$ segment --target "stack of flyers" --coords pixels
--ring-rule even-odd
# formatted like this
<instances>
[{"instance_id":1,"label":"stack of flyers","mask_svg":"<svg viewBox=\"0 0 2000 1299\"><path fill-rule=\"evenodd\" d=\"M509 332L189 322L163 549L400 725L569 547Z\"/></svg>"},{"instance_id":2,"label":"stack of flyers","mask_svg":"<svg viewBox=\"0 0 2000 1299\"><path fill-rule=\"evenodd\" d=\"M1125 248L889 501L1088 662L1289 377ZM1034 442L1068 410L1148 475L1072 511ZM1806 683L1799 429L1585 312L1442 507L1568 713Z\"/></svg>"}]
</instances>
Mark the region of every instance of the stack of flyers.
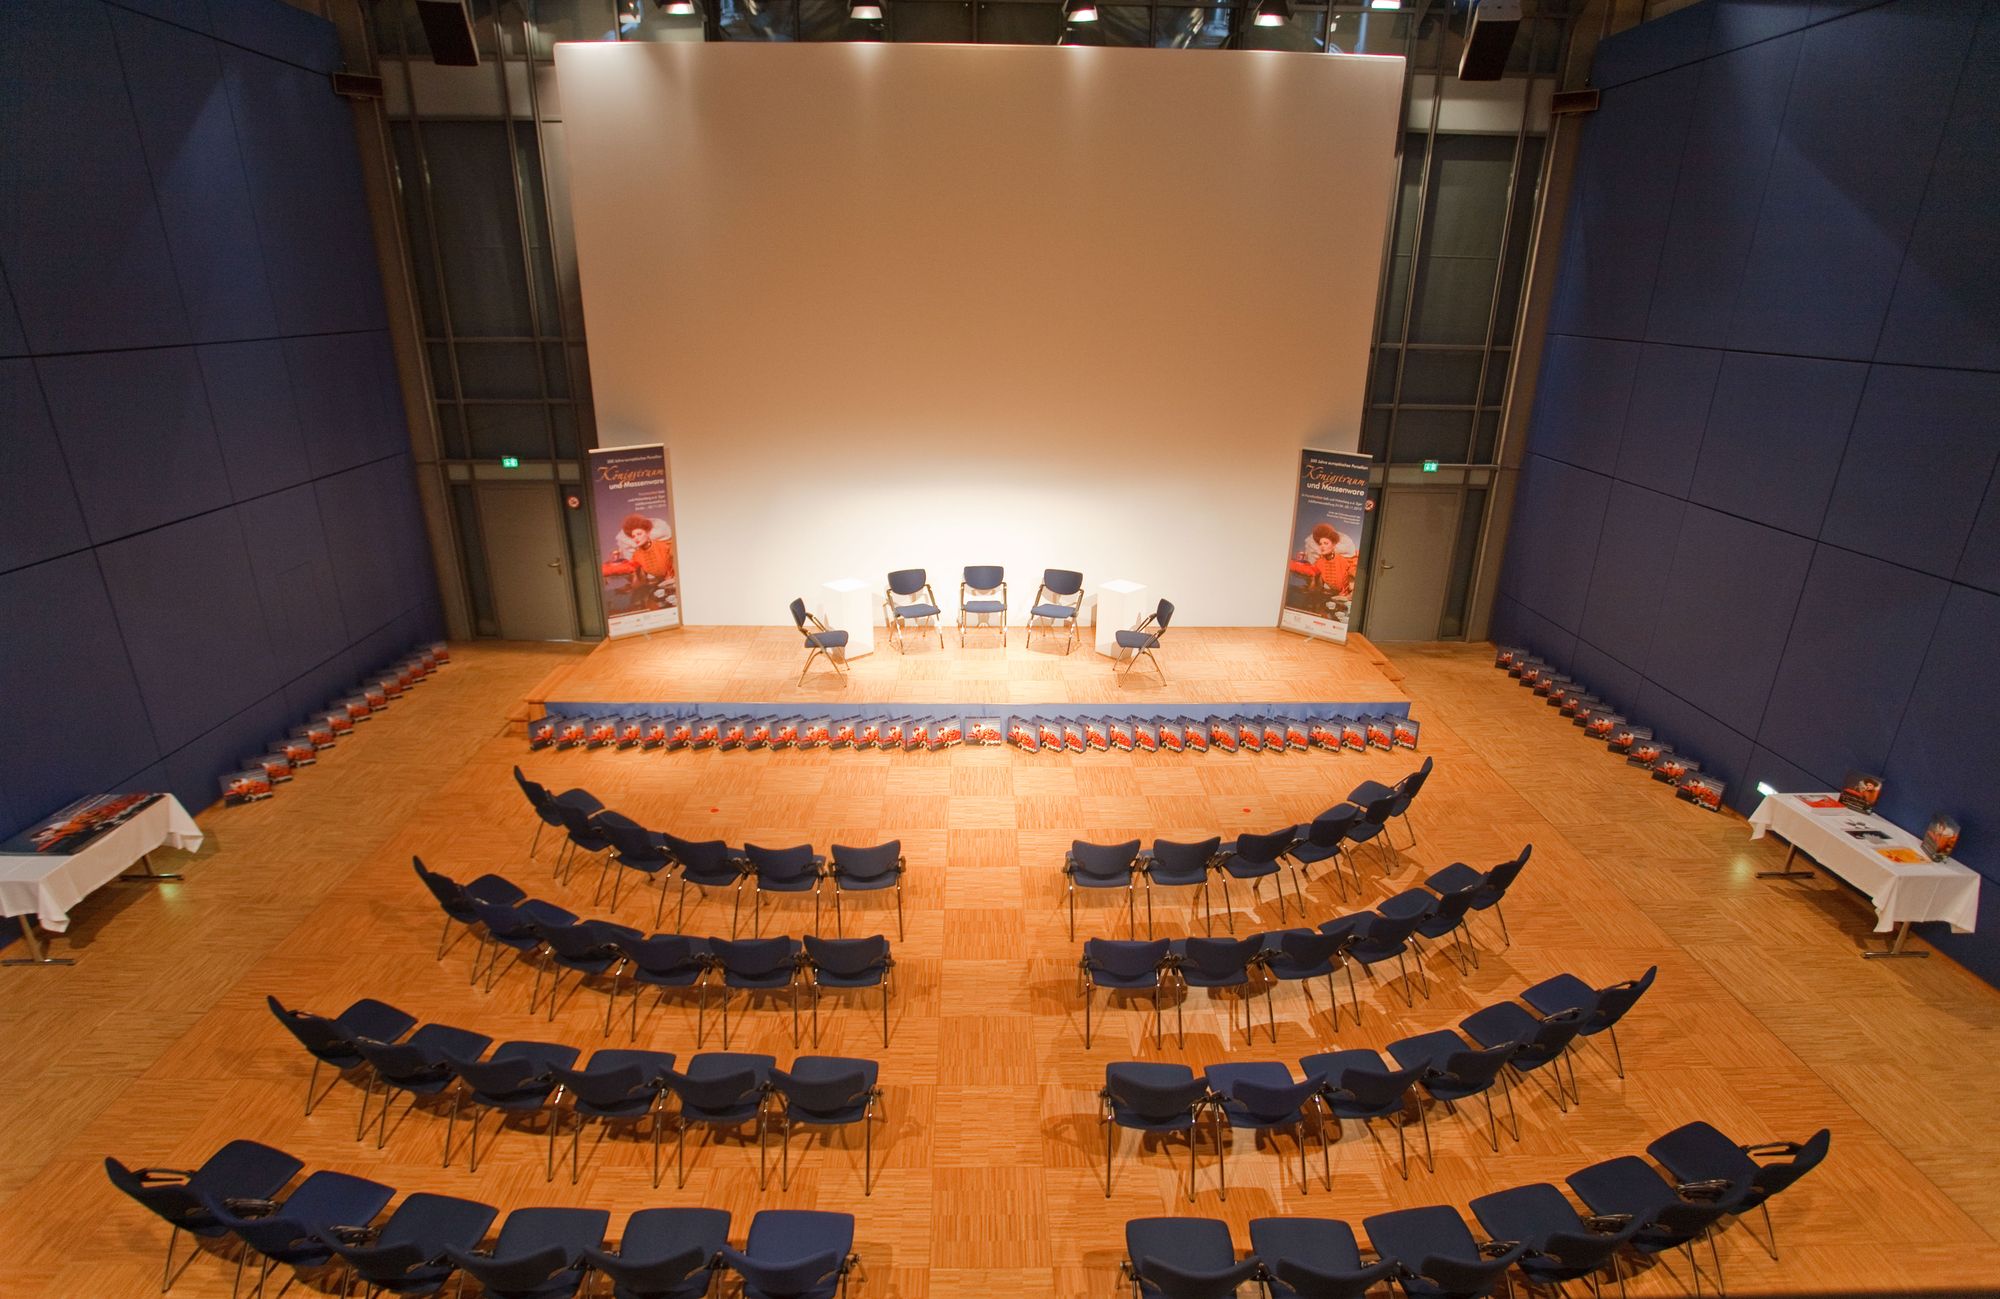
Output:
<instances>
[{"instance_id":1,"label":"stack of flyers","mask_svg":"<svg viewBox=\"0 0 2000 1299\"><path fill-rule=\"evenodd\" d=\"M1212 747L1224 753L1235 753L1239 746L1239 733L1232 721L1218 716L1212 715L1206 719L1207 737Z\"/></svg>"},{"instance_id":2,"label":"stack of flyers","mask_svg":"<svg viewBox=\"0 0 2000 1299\"><path fill-rule=\"evenodd\" d=\"M591 719L588 730L587 747L595 749L616 745L619 733L619 719L614 716L604 716Z\"/></svg>"},{"instance_id":3,"label":"stack of flyers","mask_svg":"<svg viewBox=\"0 0 2000 1299\"><path fill-rule=\"evenodd\" d=\"M641 746L644 738L645 719L637 714L618 718L618 732L616 744L619 749L635 749Z\"/></svg>"},{"instance_id":4,"label":"stack of flyers","mask_svg":"<svg viewBox=\"0 0 2000 1299\"><path fill-rule=\"evenodd\" d=\"M904 747L906 751L928 749L931 726L929 719L913 717L905 720L903 729L904 735Z\"/></svg>"},{"instance_id":5,"label":"stack of flyers","mask_svg":"<svg viewBox=\"0 0 2000 1299\"><path fill-rule=\"evenodd\" d=\"M1148 720L1139 720L1131 723L1135 747L1140 751L1148 753L1158 752L1161 744L1159 727L1155 722Z\"/></svg>"},{"instance_id":6,"label":"stack of flyers","mask_svg":"<svg viewBox=\"0 0 2000 1299\"><path fill-rule=\"evenodd\" d=\"M370 720L372 710L365 697L358 695L351 695L334 701L332 707L342 709L351 720L357 722Z\"/></svg>"},{"instance_id":7,"label":"stack of flyers","mask_svg":"<svg viewBox=\"0 0 2000 1299\"><path fill-rule=\"evenodd\" d=\"M376 683L388 699L393 700L399 697L405 690L399 679L393 676L387 676L382 678Z\"/></svg>"},{"instance_id":8,"label":"stack of flyers","mask_svg":"<svg viewBox=\"0 0 2000 1299\"><path fill-rule=\"evenodd\" d=\"M655 716L643 719L641 747L646 750L664 749L668 741L670 728L667 719Z\"/></svg>"},{"instance_id":9,"label":"stack of flyers","mask_svg":"<svg viewBox=\"0 0 2000 1299\"><path fill-rule=\"evenodd\" d=\"M1413 750L1417 748L1420 734L1420 723L1406 716L1393 718L1392 725L1392 740L1394 747L1408 748Z\"/></svg>"},{"instance_id":10,"label":"stack of flyers","mask_svg":"<svg viewBox=\"0 0 2000 1299\"><path fill-rule=\"evenodd\" d=\"M747 749L763 749L769 746L773 730L773 719L766 718L750 719L745 728L744 744Z\"/></svg>"},{"instance_id":11,"label":"stack of flyers","mask_svg":"<svg viewBox=\"0 0 2000 1299\"><path fill-rule=\"evenodd\" d=\"M1321 718L1313 720L1310 724L1309 733L1314 746L1323 750L1338 750L1341 746L1339 724L1336 719Z\"/></svg>"},{"instance_id":12,"label":"stack of flyers","mask_svg":"<svg viewBox=\"0 0 2000 1299\"><path fill-rule=\"evenodd\" d=\"M1370 748L1389 749L1393 747L1393 726L1390 718L1378 716L1371 716L1364 719L1366 746Z\"/></svg>"},{"instance_id":13,"label":"stack of flyers","mask_svg":"<svg viewBox=\"0 0 2000 1299\"><path fill-rule=\"evenodd\" d=\"M1002 721L999 717L983 716L965 719L966 742L975 745L996 745L1002 743L1004 738Z\"/></svg>"},{"instance_id":14,"label":"stack of flyers","mask_svg":"<svg viewBox=\"0 0 2000 1299\"><path fill-rule=\"evenodd\" d=\"M1239 749L1251 752L1260 752L1263 746L1263 729L1258 719L1238 716L1234 721Z\"/></svg>"},{"instance_id":15,"label":"stack of flyers","mask_svg":"<svg viewBox=\"0 0 2000 1299\"><path fill-rule=\"evenodd\" d=\"M880 747L883 731L883 724L880 718L869 718L862 721L857 731L855 743L857 748L875 749Z\"/></svg>"},{"instance_id":16,"label":"stack of flyers","mask_svg":"<svg viewBox=\"0 0 2000 1299\"><path fill-rule=\"evenodd\" d=\"M1533 687L1539 684L1549 670L1546 664L1537 659L1533 659L1524 664L1517 675L1520 682L1524 687Z\"/></svg>"},{"instance_id":17,"label":"stack of flyers","mask_svg":"<svg viewBox=\"0 0 2000 1299\"><path fill-rule=\"evenodd\" d=\"M1206 753L1211 745L1212 732L1204 725L1182 716L1177 721L1182 733L1185 749L1190 752Z\"/></svg>"},{"instance_id":18,"label":"stack of flyers","mask_svg":"<svg viewBox=\"0 0 2000 1299\"><path fill-rule=\"evenodd\" d=\"M294 777L290 760L282 753L273 752L245 760L242 764L243 769L254 769L263 771L268 781L273 785L290 781Z\"/></svg>"},{"instance_id":19,"label":"stack of flyers","mask_svg":"<svg viewBox=\"0 0 2000 1299\"><path fill-rule=\"evenodd\" d=\"M904 743L904 723L902 719L888 718L881 722L879 745L884 750L901 749Z\"/></svg>"},{"instance_id":20,"label":"stack of flyers","mask_svg":"<svg viewBox=\"0 0 2000 1299\"><path fill-rule=\"evenodd\" d=\"M1037 732L1040 751L1048 752L1061 752L1065 749L1066 739L1060 720L1045 718L1036 718L1034 722Z\"/></svg>"},{"instance_id":21,"label":"stack of flyers","mask_svg":"<svg viewBox=\"0 0 2000 1299\"><path fill-rule=\"evenodd\" d=\"M1125 752L1133 751L1137 743L1132 723L1129 719L1113 718L1107 723L1111 748Z\"/></svg>"},{"instance_id":22,"label":"stack of flyers","mask_svg":"<svg viewBox=\"0 0 2000 1299\"><path fill-rule=\"evenodd\" d=\"M802 719L794 718L783 718L773 722L769 739L769 747L773 749L788 749L796 746Z\"/></svg>"},{"instance_id":23,"label":"stack of flyers","mask_svg":"<svg viewBox=\"0 0 2000 1299\"><path fill-rule=\"evenodd\" d=\"M1589 692L1579 690L1566 696L1561 706L1562 715L1573 719L1576 725L1582 725L1584 720L1590 712L1605 705L1599 697Z\"/></svg>"},{"instance_id":24,"label":"stack of flyers","mask_svg":"<svg viewBox=\"0 0 2000 1299\"><path fill-rule=\"evenodd\" d=\"M433 643L426 648L426 657L438 665L442 665L450 661L450 651L447 643L442 641Z\"/></svg>"},{"instance_id":25,"label":"stack of flyers","mask_svg":"<svg viewBox=\"0 0 2000 1299\"><path fill-rule=\"evenodd\" d=\"M1656 738L1645 737L1635 739L1628 752L1626 758L1627 764L1652 768L1664 755L1672 753L1672 746L1664 743Z\"/></svg>"},{"instance_id":26,"label":"stack of flyers","mask_svg":"<svg viewBox=\"0 0 2000 1299\"><path fill-rule=\"evenodd\" d=\"M693 746L697 730L696 718L690 717L677 717L670 719L667 746L669 750L676 750Z\"/></svg>"},{"instance_id":27,"label":"stack of flyers","mask_svg":"<svg viewBox=\"0 0 2000 1299\"><path fill-rule=\"evenodd\" d=\"M1162 718L1155 720L1153 724L1160 744L1163 750L1173 753L1179 753L1184 750L1186 730L1182 724L1174 720Z\"/></svg>"},{"instance_id":28,"label":"stack of flyers","mask_svg":"<svg viewBox=\"0 0 2000 1299\"><path fill-rule=\"evenodd\" d=\"M1033 718L1016 717L1009 718L1008 739L1014 746L1028 753L1039 752L1040 742L1039 728Z\"/></svg>"},{"instance_id":29,"label":"stack of flyers","mask_svg":"<svg viewBox=\"0 0 2000 1299\"><path fill-rule=\"evenodd\" d=\"M1311 724L1306 719L1285 719L1284 723L1288 749L1305 750L1312 746Z\"/></svg>"},{"instance_id":30,"label":"stack of flyers","mask_svg":"<svg viewBox=\"0 0 2000 1299\"><path fill-rule=\"evenodd\" d=\"M1613 731L1628 720L1622 715L1607 709L1598 709L1588 714L1585 723L1586 735L1590 738L1601 741L1609 739Z\"/></svg>"},{"instance_id":31,"label":"stack of flyers","mask_svg":"<svg viewBox=\"0 0 2000 1299\"><path fill-rule=\"evenodd\" d=\"M1084 718L1082 724L1085 743L1089 749L1102 752L1109 748L1109 737L1107 725L1102 718Z\"/></svg>"},{"instance_id":32,"label":"stack of flyers","mask_svg":"<svg viewBox=\"0 0 2000 1299\"><path fill-rule=\"evenodd\" d=\"M824 747L831 742L832 721L830 717L817 717L808 720L800 729L799 747Z\"/></svg>"},{"instance_id":33,"label":"stack of flyers","mask_svg":"<svg viewBox=\"0 0 2000 1299\"><path fill-rule=\"evenodd\" d=\"M1067 752L1080 753L1086 749L1085 727L1078 721L1065 721L1061 723L1064 740L1063 747Z\"/></svg>"},{"instance_id":34,"label":"stack of flyers","mask_svg":"<svg viewBox=\"0 0 2000 1299\"><path fill-rule=\"evenodd\" d=\"M1546 696L1553 690L1568 682L1569 678L1563 674L1551 671L1543 673L1534 684L1533 691L1537 696Z\"/></svg>"},{"instance_id":35,"label":"stack of flyers","mask_svg":"<svg viewBox=\"0 0 2000 1299\"><path fill-rule=\"evenodd\" d=\"M1677 796L1712 811L1721 811L1724 783L1717 777L1697 773L1684 776L1677 788Z\"/></svg>"},{"instance_id":36,"label":"stack of flyers","mask_svg":"<svg viewBox=\"0 0 2000 1299\"><path fill-rule=\"evenodd\" d=\"M1621 754L1629 754L1637 742L1644 740L1649 740L1652 735L1651 728L1626 724L1615 726L1606 739L1609 752Z\"/></svg>"},{"instance_id":37,"label":"stack of flyers","mask_svg":"<svg viewBox=\"0 0 2000 1299\"><path fill-rule=\"evenodd\" d=\"M1502 670L1510 670L1521 656L1521 651L1514 647L1498 646L1496 650L1495 666Z\"/></svg>"},{"instance_id":38,"label":"stack of flyers","mask_svg":"<svg viewBox=\"0 0 2000 1299\"><path fill-rule=\"evenodd\" d=\"M1289 733L1282 718L1264 717L1257 719L1262 746L1265 751L1281 753L1287 750Z\"/></svg>"},{"instance_id":39,"label":"stack of flyers","mask_svg":"<svg viewBox=\"0 0 2000 1299\"><path fill-rule=\"evenodd\" d=\"M226 804L233 805L256 801L270 797L272 793L272 785L261 768L236 771L222 776L219 781L223 800Z\"/></svg>"},{"instance_id":40,"label":"stack of flyers","mask_svg":"<svg viewBox=\"0 0 2000 1299\"><path fill-rule=\"evenodd\" d=\"M1342 748L1356 751L1365 750L1367 743L1366 727L1363 720L1358 718L1343 718L1341 724Z\"/></svg>"},{"instance_id":41,"label":"stack of flyers","mask_svg":"<svg viewBox=\"0 0 2000 1299\"><path fill-rule=\"evenodd\" d=\"M719 750L731 751L741 748L745 740L747 729L747 719L739 717L731 717L720 720L717 724L717 733L716 746Z\"/></svg>"},{"instance_id":42,"label":"stack of flyers","mask_svg":"<svg viewBox=\"0 0 2000 1299\"><path fill-rule=\"evenodd\" d=\"M292 730L291 735L308 743L316 750L326 749L334 746L337 740L336 731L329 722L322 718L315 718Z\"/></svg>"},{"instance_id":43,"label":"stack of flyers","mask_svg":"<svg viewBox=\"0 0 2000 1299\"><path fill-rule=\"evenodd\" d=\"M837 749L853 748L858 730L858 719L850 718L841 718L834 720L829 729L828 747Z\"/></svg>"},{"instance_id":44,"label":"stack of flyers","mask_svg":"<svg viewBox=\"0 0 2000 1299\"><path fill-rule=\"evenodd\" d=\"M363 685L360 693L362 698L372 712L387 709L390 697L380 682L372 682ZM401 693L400 686L397 693Z\"/></svg>"},{"instance_id":45,"label":"stack of flyers","mask_svg":"<svg viewBox=\"0 0 2000 1299\"><path fill-rule=\"evenodd\" d=\"M338 708L332 708L312 720L330 728L338 738L352 732L354 728L354 720L346 710Z\"/></svg>"},{"instance_id":46,"label":"stack of flyers","mask_svg":"<svg viewBox=\"0 0 2000 1299\"><path fill-rule=\"evenodd\" d=\"M280 741L275 747L277 751L282 753L290 764L295 768L316 763L316 746L303 736Z\"/></svg>"},{"instance_id":47,"label":"stack of flyers","mask_svg":"<svg viewBox=\"0 0 2000 1299\"><path fill-rule=\"evenodd\" d=\"M1654 764L1651 774L1654 780L1677 785L1685 776L1700 771L1700 763L1684 756L1676 754L1669 747Z\"/></svg>"},{"instance_id":48,"label":"stack of flyers","mask_svg":"<svg viewBox=\"0 0 2000 1299\"><path fill-rule=\"evenodd\" d=\"M937 719L932 723L929 746L932 750L940 749L961 743L964 738L964 725L962 719L953 717Z\"/></svg>"},{"instance_id":49,"label":"stack of flyers","mask_svg":"<svg viewBox=\"0 0 2000 1299\"><path fill-rule=\"evenodd\" d=\"M1544 694L1548 705L1560 709L1574 691L1579 689L1576 683L1564 677L1561 681L1552 683Z\"/></svg>"},{"instance_id":50,"label":"stack of flyers","mask_svg":"<svg viewBox=\"0 0 2000 1299\"><path fill-rule=\"evenodd\" d=\"M697 749L713 748L720 741L720 719L711 717L698 717L692 722L693 732L690 747Z\"/></svg>"}]
</instances>

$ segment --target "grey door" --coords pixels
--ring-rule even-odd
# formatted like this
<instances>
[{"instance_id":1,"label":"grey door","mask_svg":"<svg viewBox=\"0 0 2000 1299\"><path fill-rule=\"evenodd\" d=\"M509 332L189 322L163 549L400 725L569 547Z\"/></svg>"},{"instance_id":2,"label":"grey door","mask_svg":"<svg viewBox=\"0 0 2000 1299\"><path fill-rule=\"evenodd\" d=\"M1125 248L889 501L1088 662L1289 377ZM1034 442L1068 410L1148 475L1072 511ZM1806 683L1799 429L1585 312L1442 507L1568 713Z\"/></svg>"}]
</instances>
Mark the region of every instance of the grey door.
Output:
<instances>
[{"instance_id":1,"label":"grey door","mask_svg":"<svg viewBox=\"0 0 2000 1299\"><path fill-rule=\"evenodd\" d=\"M1379 529L1374 542L1365 634L1376 641L1422 641L1436 639L1445 597L1460 510L1460 493L1455 489L1387 487L1378 513Z\"/></svg>"},{"instance_id":2,"label":"grey door","mask_svg":"<svg viewBox=\"0 0 2000 1299\"><path fill-rule=\"evenodd\" d=\"M480 518L500 635L508 640L569 640L577 636L556 484L550 483L479 483L477 487Z\"/></svg>"}]
</instances>

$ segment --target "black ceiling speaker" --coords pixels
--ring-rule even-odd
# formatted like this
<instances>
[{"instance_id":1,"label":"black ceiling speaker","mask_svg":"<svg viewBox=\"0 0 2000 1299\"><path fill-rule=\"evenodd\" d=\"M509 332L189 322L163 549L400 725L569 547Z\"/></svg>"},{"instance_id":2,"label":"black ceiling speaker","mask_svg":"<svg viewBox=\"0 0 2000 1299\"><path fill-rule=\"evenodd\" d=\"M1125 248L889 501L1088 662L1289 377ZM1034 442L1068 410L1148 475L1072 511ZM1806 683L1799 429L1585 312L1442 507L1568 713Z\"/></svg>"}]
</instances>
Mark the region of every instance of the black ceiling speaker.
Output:
<instances>
[{"instance_id":1,"label":"black ceiling speaker","mask_svg":"<svg viewBox=\"0 0 2000 1299\"><path fill-rule=\"evenodd\" d=\"M1522 7L1520 0L1476 0L1465 36L1458 76L1461 81L1491 81L1501 79L1521 20Z\"/></svg>"},{"instance_id":2,"label":"black ceiling speaker","mask_svg":"<svg viewBox=\"0 0 2000 1299\"><path fill-rule=\"evenodd\" d=\"M415 0L416 5L434 63L446 66L477 67L480 61L465 0Z\"/></svg>"}]
</instances>

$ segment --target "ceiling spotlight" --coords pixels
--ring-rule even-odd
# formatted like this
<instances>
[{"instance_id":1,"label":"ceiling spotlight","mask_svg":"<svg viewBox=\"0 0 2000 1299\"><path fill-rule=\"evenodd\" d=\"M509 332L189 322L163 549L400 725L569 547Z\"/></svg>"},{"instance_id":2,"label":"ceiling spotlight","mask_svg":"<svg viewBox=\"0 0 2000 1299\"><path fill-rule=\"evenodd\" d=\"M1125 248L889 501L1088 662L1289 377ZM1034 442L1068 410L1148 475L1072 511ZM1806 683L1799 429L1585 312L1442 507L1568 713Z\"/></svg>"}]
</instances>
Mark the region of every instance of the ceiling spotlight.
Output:
<instances>
[{"instance_id":1,"label":"ceiling spotlight","mask_svg":"<svg viewBox=\"0 0 2000 1299\"><path fill-rule=\"evenodd\" d=\"M1290 0L1259 0L1255 9L1253 22L1256 27L1279 27L1288 25L1292 14L1292 6Z\"/></svg>"},{"instance_id":2,"label":"ceiling spotlight","mask_svg":"<svg viewBox=\"0 0 2000 1299\"><path fill-rule=\"evenodd\" d=\"M861 22L878 22L884 20L884 8L880 0L851 0L848 10L850 20Z\"/></svg>"},{"instance_id":3,"label":"ceiling spotlight","mask_svg":"<svg viewBox=\"0 0 2000 1299\"><path fill-rule=\"evenodd\" d=\"M699 15L699 11L696 0L655 0L663 15L683 17Z\"/></svg>"},{"instance_id":4,"label":"ceiling spotlight","mask_svg":"<svg viewBox=\"0 0 2000 1299\"><path fill-rule=\"evenodd\" d=\"M1402 9L1402 0L1369 0L1369 9L1380 11L1395 11Z\"/></svg>"},{"instance_id":5,"label":"ceiling spotlight","mask_svg":"<svg viewBox=\"0 0 2000 1299\"><path fill-rule=\"evenodd\" d=\"M1070 23L1095 23L1099 21L1099 11L1095 0L1064 0L1063 8L1066 21Z\"/></svg>"}]
</instances>

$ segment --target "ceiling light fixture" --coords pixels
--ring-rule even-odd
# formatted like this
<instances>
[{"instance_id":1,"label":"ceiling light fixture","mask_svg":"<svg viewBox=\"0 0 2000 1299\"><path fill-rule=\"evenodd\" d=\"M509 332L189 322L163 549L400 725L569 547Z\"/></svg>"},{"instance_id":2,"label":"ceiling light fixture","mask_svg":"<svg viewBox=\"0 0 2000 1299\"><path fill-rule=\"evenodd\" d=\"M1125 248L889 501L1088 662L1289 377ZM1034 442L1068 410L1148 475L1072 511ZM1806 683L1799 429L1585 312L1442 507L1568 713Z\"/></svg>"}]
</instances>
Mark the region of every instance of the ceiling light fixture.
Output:
<instances>
[{"instance_id":1,"label":"ceiling light fixture","mask_svg":"<svg viewBox=\"0 0 2000 1299\"><path fill-rule=\"evenodd\" d=\"M1253 22L1256 27L1279 27L1288 25L1292 15L1292 6L1290 0L1259 0L1255 10Z\"/></svg>"},{"instance_id":2,"label":"ceiling light fixture","mask_svg":"<svg viewBox=\"0 0 2000 1299\"><path fill-rule=\"evenodd\" d=\"M884 20L884 8L880 0L851 0L848 11L850 20L861 22L878 22Z\"/></svg>"},{"instance_id":3,"label":"ceiling light fixture","mask_svg":"<svg viewBox=\"0 0 2000 1299\"><path fill-rule=\"evenodd\" d=\"M699 10L695 0L658 0L659 6L662 12L667 15L681 17L698 15Z\"/></svg>"},{"instance_id":4,"label":"ceiling light fixture","mask_svg":"<svg viewBox=\"0 0 2000 1299\"><path fill-rule=\"evenodd\" d=\"M1099 11L1095 0L1065 0L1063 7L1065 18L1068 23L1095 23L1099 21Z\"/></svg>"}]
</instances>

